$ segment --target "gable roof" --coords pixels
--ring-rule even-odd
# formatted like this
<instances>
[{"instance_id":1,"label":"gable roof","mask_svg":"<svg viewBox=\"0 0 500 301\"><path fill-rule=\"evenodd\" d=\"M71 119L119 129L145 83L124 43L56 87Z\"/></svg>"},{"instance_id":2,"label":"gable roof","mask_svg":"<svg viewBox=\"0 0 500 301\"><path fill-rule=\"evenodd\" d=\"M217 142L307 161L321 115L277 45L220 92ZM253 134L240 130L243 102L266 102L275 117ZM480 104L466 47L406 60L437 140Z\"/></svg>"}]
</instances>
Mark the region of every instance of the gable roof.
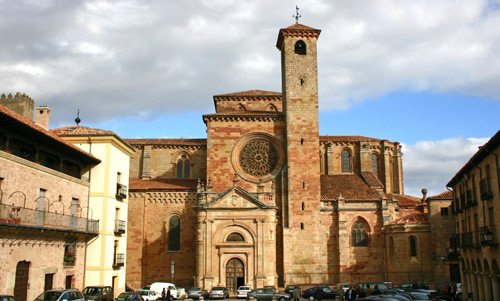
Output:
<instances>
[{"instance_id":1,"label":"gable roof","mask_svg":"<svg viewBox=\"0 0 500 301\"><path fill-rule=\"evenodd\" d=\"M448 190L438 194L427 198L430 199L449 199L453 198L453 192Z\"/></svg>"},{"instance_id":2,"label":"gable roof","mask_svg":"<svg viewBox=\"0 0 500 301\"><path fill-rule=\"evenodd\" d=\"M259 208L264 209L270 208L274 208L274 206L270 206L260 201L251 194L249 193L245 190L238 186L233 186L222 193L216 198L202 205L201 207L205 209L209 208L213 206L221 200L228 195L233 192L235 192L239 194L245 198L246 200L255 205ZM219 209L221 208L216 208ZM233 209L235 208L230 208Z\"/></svg>"},{"instance_id":3,"label":"gable roof","mask_svg":"<svg viewBox=\"0 0 500 301\"><path fill-rule=\"evenodd\" d=\"M123 140L131 145L164 145L187 146L206 146L207 142L207 139L197 139L185 138L187 139L181 138L147 138L143 139L141 138L139 139L125 139Z\"/></svg>"},{"instance_id":4,"label":"gable roof","mask_svg":"<svg viewBox=\"0 0 500 301\"><path fill-rule=\"evenodd\" d=\"M387 193L385 195L388 200L396 199L399 203L399 207L413 207L418 205L421 204L422 200L421 198L416 197L408 195L395 194Z\"/></svg>"},{"instance_id":5,"label":"gable roof","mask_svg":"<svg viewBox=\"0 0 500 301\"><path fill-rule=\"evenodd\" d=\"M350 174L348 175L321 175L321 200L335 200L341 196L343 198L348 201L373 201L380 200L381 196L375 189L370 187L363 179L360 175L354 174Z\"/></svg>"},{"instance_id":6,"label":"gable roof","mask_svg":"<svg viewBox=\"0 0 500 301\"><path fill-rule=\"evenodd\" d=\"M395 220L393 222L389 223L389 225L408 224L420 224L429 223L429 217L427 213L412 213Z\"/></svg>"},{"instance_id":7,"label":"gable roof","mask_svg":"<svg viewBox=\"0 0 500 301\"><path fill-rule=\"evenodd\" d=\"M129 178L129 191L149 191L147 190L156 191L196 191L198 180L196 179L161 178L149 179L143 179Z\"/></svg>"},{"instance_id":8,"label":"gable roof","mask_svg":"<svg viewBox=\"0 0 500 301\"><path fill-rule=\"evenodd\" d=\"M92 136L107 136L114 137L123 143L128 147L132 149L131 145L130 145L119 136L112 131L94 128L76 125L77 126L69 126L53 129L52 128L51 132L59 136L64 137L80 137L85 136L83 137Z\"/></svg>"},{"instance_id":9,"label":"gable roof","mask_svg":"<svg viewBox=\"0 0 500 301\"><path fill-rule=\"evenodd\" d=\"M2 105L0 105L0 128L9 128L18 133L29 137L35 142L40 143L52 148L56 149L88 164L97 164L102 161L68 142L43 127Z\"/></svg>"},{"instance_id":10,"label":"gable roof","mask_svg":"<svg viewBox=\"0 0 500 301\"><path fill-rule=\"evenodd\" d=\"M363 178L370 187L377 188L381 188L385 187L383 185L373 172L369 171L363 171L365 172L361 172L361 174Z\"/></svg>"}]
</instances>

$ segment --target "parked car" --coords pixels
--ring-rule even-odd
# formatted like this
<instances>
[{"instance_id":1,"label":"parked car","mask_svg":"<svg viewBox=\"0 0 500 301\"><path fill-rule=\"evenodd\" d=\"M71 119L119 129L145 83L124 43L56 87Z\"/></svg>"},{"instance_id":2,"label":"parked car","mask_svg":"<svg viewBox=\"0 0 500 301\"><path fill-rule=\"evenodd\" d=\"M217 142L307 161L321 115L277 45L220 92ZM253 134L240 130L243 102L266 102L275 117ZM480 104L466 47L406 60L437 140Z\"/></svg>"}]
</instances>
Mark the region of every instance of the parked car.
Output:
<instances>
[{"instance_id":1,"label":"parked car","mask_svg":"<svg viewBox=\"0 0 500 301\"><path fill-rule=\"evenodd\" d=\"M111 286L87 286L82 292L84 296L87 301L91 300L100 301L114 301L113 290Z\"/></svg>"},{"instance_id":2,"label":"parked car","mask_svg":"<svg viewBox=\"0 0 500 301\"><path fill-rule=\"evenodd\" d=\"M253 297L255 301L264 300L271 300L275 298L279 301L286 301L291 299L290 295L282 293L279 293L272 289L260 288L261 289L256 289L248 293L247 294L247 300L251 297Z\"/></svg>"},{"instance_id":3,"label":"parked car","mask_svg":"<svg viewBox=\"0 0 500 301\"><path fill-rule=\"evenodd\" d=\"M366 292L369 286L373 292L375 290L375 286L377 286L378 289L382 291L383 290L389 289L389 288L385 283L381 282L372 282L368 283L361 283L359 284L364 291Z\"/></svg>"},{"instance_id":4,"label":"parked car","mask_svg":"<svg viewBox=\"0 0 500 301\"><path fill-rule=\"evenodd\" d=\"M240 286L237 291L237 298L246 298L248 293L252 291L251 287L249 286Z\"/></svg>"},{"instance_id":5,"label":"parked car","mask_svg":"<svg viewBox=\"0 0 500 301\"><path fill-rule=\"evenodd\" d=\"M383 283L387 285L386 286L390 289L395 288L394 284L392 283L394 282L385 282Z\"/></svg>"},{"instance_id":6,"label":"parked car","mask_svg":"<svg viewBox=\"0 0 500 301\"><path fill-rule=\"evenodd\" d=\"M170 290L170 294L172 299L178 299L179 297L179 292L175 285L171 283L161 282L156 282L152 284L151 283L150 290L151 290L155 291L157 295L161 297L163 290L164 288L166 294L168 290Z\"/></svg>"},{"instance_id":7,"label":"parked car","mask_svg":"<svg viewBox=\"0 0 500 301\"><path fill-rule=\"evenodd\" d=\"M408 282L404 283L400 286L397 288L399 288L406 291L408 290L417 289L428 289L428 286L423 283L418 283L420 282L411 281L413 282Z\"/></svg>"},{"instance_id":8,"label":"parked car","mask_svg":"<svg viewBox=\"0 0 500 301\"><path fill-rule=\"evenodd\" d=\"M315 297L316 291L320 290L322 295L322 299L330 299L335 300L336 298L339 294L335 291L328 287L323 287L317 286L308 289L302 292L302 297L308 299L311 297Z\"/></svg>"},{"instance_id":9,"label":"parked car","mask_svg":"<svg viewBox=\"0 0 500 301\"><path fill-rule=\"evenodd\" d=\"M85 298L82 292L76 289L55 289L53 290L49 290L44 292L38 296L35 300L38 301L60 301L64 300L79 301L85 301Z\"/></svg>"},{"instance_id":10,"label":"parked car","mask_svg":"<svg viewBox=\"0 0 500 301\"><path fill-rule=\"evenodd\" d=\"M126 301L124 300L131 301L142 301L144 300L140 294L136 292L124 292L120 294L119 295L115 300L118 301Z\"/></svg>"},{"instance_id":11,"label":"parked car","mask_svg":"<svg viewBox=\"0 0 500 301\"><path fill-rule=\"evenodd\" d=\"M0 295L0 301L18 301L18 298L14 296L10 295Z\"/></svg>"},{"instance_id":12,"label":"parked car","mask_svg":"<svg viewBox=\"0 0 500 301\"><path fill-rule=\"evenodd\" d=\"M153 301L157 300L162 296L158 296L156 292L148 289L138 289L137 292L138 293L141 295L144 300L149 301Z\"/></svg>"},{"instance_id":13,"label":"parked car","mask_svg":"<svg viewBox=\"0 0 500 301\"><path fill-rule=\"evenodd\" d=\"M188 290L188 294L187 294L189 299L198 299L201 297L205 298L203 299L207 299L209 298L209 294L208 291L201 289L203 288L197 287L192 287Z\"/></svg>"},{"instance_id":14,"label":"parked car","mask_svg":"<svg viewBox=\"0 0 500 301\"><path fill-rule=\"evenodd\" d=\"M276 291L276 288L273 286L264 286L265 289L270 289Z\"/></svg>"},{"instance_id":15,"label":"parked car","mask_svg":"<svg viewBox=\"0 0 500 301\"><path fill-rule=\"evenodd\" d=\"M220 298L225 299L229 298L229 293L226 287L214 287L210 290L209 297L211 299Z\"/></svg>"},{"instance_id":16,"label":"parked car","mask_svg":"<svg viewBox=\"0 0 500 301\"><path fill-rule=\"evenodd\" d=\"M292 285L288 285L285 287L285 291L284 291L285 293L290 295L293 299L293 293L294 289L298 286Z\"/></svg>"}]
</instances>

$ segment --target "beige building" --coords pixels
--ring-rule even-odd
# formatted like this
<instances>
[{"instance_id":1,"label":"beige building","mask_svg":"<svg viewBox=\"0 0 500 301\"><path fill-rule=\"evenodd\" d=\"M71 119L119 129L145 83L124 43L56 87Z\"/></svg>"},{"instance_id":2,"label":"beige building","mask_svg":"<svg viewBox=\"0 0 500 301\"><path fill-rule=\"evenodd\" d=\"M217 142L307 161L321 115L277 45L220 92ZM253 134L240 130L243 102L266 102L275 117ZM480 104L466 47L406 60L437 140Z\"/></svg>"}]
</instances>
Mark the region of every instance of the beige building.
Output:
<instances>
[{"instance_id":1,"label":"beige building","mask_svg":"<svg viewBox=\"0 0 500 301\"><path fill-rule=\"evenodd\" d=\"M37 123L33 122L33 101L27 96L18 93L15 97L2 95L0 99L0 294L9 294L17 296L21 301L33 300L45 290L55 288L82 288L85 281L85 257L87 242L98 237L99 220L89 215L89 170L101 162L98 158L66 142L47 130L50 110L44 106L36 109ZM7 107L12 107L24 115L17 113Z\"/></svg>"},{"instance_id":2,"label":"beige building","mask_svg":"<svg viewBox=\"0 0 500 301\"><path fill-rule=\"evenodd\" d=\"M88 206L90 210L91 219L99 219L99 235L88 243L86 262L86 270L85 285L107 285L113 287L115 296L119 293L125 291L125 262L127 246L127 224L129 167L130 157L135 151L118 136L110 131L90 128L77 125L50 130L55 134L70 143L101 160L101 164L92 168L89 175L90 179L90 194Z\"/></svg>"},{"instance_id":3,"label":"beige building","mask_svg":"<svg viewBox=\"0 0 500 301\"><path fill-rule=\"evenodd\" d=\"M453 213L455 217L455 226L457 230L456 244L461 258L462 283L464 298L468 296L470 300L500 300L500 279L499 268L500 252L498 231L499 227L496 220L500 220L500 130L463 166L446 186L453 188Z\"/></svg>"},{"instance_id":4,"label":"beige building","mask_svg":"<svg viewBox=\"0 0 500 301\"><path fill-rule=\"evenodd\" d=\"M208 289L218 285L226 286L233 295L239 285L284 287L289 284L352 283L379 281L392 281L397 284L408 281L421 281L432 284L437 280L453 278L448 267L436 266L438 255L446 256L440 244L430 243L434 240L449 241L449 231L439 232L432 222L447 224L434 213L450 206L451 198L438 202L404 195L401 144L387 140L360 136L319 136L317 61L319 30L299 23L279 30L276 46L281 53L282 71L282 92L252 90L213 96L215 113L202 115L208 131L206 139L126 139L136 151L131 158L127 266L127 284L134 289L158 281L173 282L182 287L199 286ZM392 238L400 265L395 264L393 254L386 252Z\"/></svg>"}]
</instances>

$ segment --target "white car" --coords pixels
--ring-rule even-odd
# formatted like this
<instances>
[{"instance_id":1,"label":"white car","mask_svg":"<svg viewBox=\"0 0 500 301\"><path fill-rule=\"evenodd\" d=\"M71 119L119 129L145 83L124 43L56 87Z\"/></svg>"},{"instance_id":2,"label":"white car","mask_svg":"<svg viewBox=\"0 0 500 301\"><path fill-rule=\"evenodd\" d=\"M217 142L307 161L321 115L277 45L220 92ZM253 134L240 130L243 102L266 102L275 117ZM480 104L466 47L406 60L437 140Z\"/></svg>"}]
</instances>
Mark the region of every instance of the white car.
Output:
<instances>
[{"instance_id":1,"label":"white car","mask_svg":"<svg viewBox=\"0 0 500 301\"><path fill-rule=\"evenodd\" d=\"M166 294L167 293L169 289L171 298L176 299L180 298L179 297L179 292L174 284L170 283L162 282L156 282L152 284L151 283L150 290L155 291L157 295L161 298L164 289Z\"/></svg>"},{"instance_id":2,"label":"white car","mask_svg":"<svg viewBox=\"0 0 500 301\"><path fill-rule=\"evenodd\" d=\"M237 291L237 298L247 298L248 291L249 292L253 291L252 290L250 286L240 286Z\"/></svg>"},{"instance_id":3,"label":"white car","mask_svg":"<svg viewBox=\"0 0 500 301\"><path fill-rule=\"evenodd\" d=\"M140 289L136 291L141 295L144 300L150 301L154 301L158 299L159 297L156 292L151 290L145 289Z\"/></svg>"}]
</instances>

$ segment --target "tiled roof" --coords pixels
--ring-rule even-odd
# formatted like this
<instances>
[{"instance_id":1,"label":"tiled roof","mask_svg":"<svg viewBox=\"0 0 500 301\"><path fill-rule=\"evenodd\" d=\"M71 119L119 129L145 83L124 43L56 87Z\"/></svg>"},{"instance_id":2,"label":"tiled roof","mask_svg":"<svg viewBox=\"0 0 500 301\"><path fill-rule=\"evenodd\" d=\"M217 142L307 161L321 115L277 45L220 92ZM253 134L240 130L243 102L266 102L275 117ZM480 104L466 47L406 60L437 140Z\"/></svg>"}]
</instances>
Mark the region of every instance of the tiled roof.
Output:
<instances>
[{"instance_id":1,"label":"tiled roof","mask_svg":"<svg viewBox=\"0 0 500 301\"><path fill-rule=\"evenodd\" d=\"M214 99L216 97L225 97L244 96L282 96L282 92L278 92L259 90L247 90L249 91L244 91L229 93L214 95Z\"/></svg>"},{"instance_id":2,"label":"tiled roof","mask_svg":"<svg viewBox=\"0 0 500 301\"><path fill-rule=\"evenodd\" d=\"M383 185L375 175L373 172L369 171L363 171L365 172L361 172L361 174L364 179L370 186L370 187L379 188L383 188Z\"/></svg>"},{"instance_id":3,"label":"tiled roof","mask_svg":"<svg viewBox=\"0 0 500 301\"><path fill-rule=\"evenodd\" d=\"M146 191L148 190L153 191L157 190L158 191L172 190L177 191L196 191L198 180L196 179L178 179L174 178L170 179L159 179L159 178L147 180L145 179L140 179L131 178L129 181L129 191Z\"/></svg>"},{"instance_id":4,"label":"tiled roof","mask_svg":"<svg viewBox=\"0 0 500 301\"><path fill-rule=\"evenodd\" d=\"M59 136L64 137L68 137L73 136L77 137L84 136L112 136L119 140L129 147L133 148L119 136L112 131L82 126L76 125L78 126L70 126L53 129L52 128L51 132Z\"/></svg>"},{"instance_id":5,"label":"tiled roof","mask_svg":"<svg viewBox=\"0 0 500 301\"><path fill-rule=\"evenodd\" d=\"M185 138L187 139L179 138L166 138L162 139L150 138L144 139L123 139L128 143L132 145L171 145L194 146L206 146L207 142L207 139L195 139Z\"/></svg>"},{"instance_id":6,"label":"tiled roof","mask_svg":"<svg viewBox=\"0 0 500 301\"><path fill-rule=\"evenodd\" d=\"M112 136L116 135L115 133L111 131L81 126L66 126L68 127L64 127L53 129L50 131L59 136L89 136L87 135L96 136Z\"/></svg>"},{"instance_id":7,"label":"tiled roof","mask_svg":"<svg viewBox=\"0 0 500 301\"><path fill-rule=\"evenodd\" d=\"M67 142L54 133L41 126L4 106L0 105L0 125L3 127L12 126L20 134L32 136L33 140L46 145L74 155L77 158L86 162L94 164L101 162L99 159L84 151L70 143Z\"/></svg>"},{"instance_id":8,"label":"tiled roof","mask_svg":"<svg viewBox=\"0 0 500 301\"><path fill-rule=\"evenodd\" d=\"M445 191L439 194L429 197L430 198L434 199L451 198L449 199L453 198L453 193L454 192L446 190L448 191Z\"/></svg>"},{"instance_id":9,"label":"tiled roof","mask_svg":"<svg viewBox=\"0 0 500 301\"><path fill-rule=\"evenodd\" d=\"M369 187L369 186L360 175L354 174L350 175L321 175L321 200L335 200L341 195L345 200L352 201L372 201L379 200L381 197L379 193L374 189Z\"/></svg>"},{"instance_id":10,"label":"tiled roof","mask_svg":"<svg viewBox=\"0 0 500 301\"><path fill-rule=\"evenodd\" d=\"M399 201L399 206L402 207L412 207L420 204L422 200L421 198L416 197L408 195L394 194L386 194L386 198L389 200L395 199Z\"/></svg>"},{"instance_id":11,"label":"tiled roof","mask_svg":"<svg viewBox=\"0 0 500 301\"><path fill-rule=\"evenodd\" d=\"M321 142L336 141L383 141L380 139L372 138L368 137L360 136L320 136L320 140Z\"/></svg>"},{"instance_id":12,"label":"tiled roof","mask_svg":"<svg viewBox=\"0 0 500 301\"><path fill-rule=\"evenodd\" d=\"M317 29L301 24L295 23L297 24L294 24L285 28L285 29L290 30L317 30Z\"/></svg>"},{"instance_id":13,"label":"tiled roof","mask_svg":"<svg viewBox=\"0 0 500 301\"><path fill-rule=\"evenodd\" d=\"M291 36L305 38L309 37L318 38L321 32L321 30L300 24L293 24L293 25L280 29L276 46L280 51L283 43L283 41L285 36Z\"/></svg>"},{"instance_id":14,"label":"tiled roof","mask_svg":"<svg viewBox=\"0 0 500 301\"><path fill-rule=\"evenodd\" d=\"M396 220L390 223L391 225L402 224L418 224L429 223L429 218L427 213L414 213L407 215Z\"/></svg>"}]
</instances>

